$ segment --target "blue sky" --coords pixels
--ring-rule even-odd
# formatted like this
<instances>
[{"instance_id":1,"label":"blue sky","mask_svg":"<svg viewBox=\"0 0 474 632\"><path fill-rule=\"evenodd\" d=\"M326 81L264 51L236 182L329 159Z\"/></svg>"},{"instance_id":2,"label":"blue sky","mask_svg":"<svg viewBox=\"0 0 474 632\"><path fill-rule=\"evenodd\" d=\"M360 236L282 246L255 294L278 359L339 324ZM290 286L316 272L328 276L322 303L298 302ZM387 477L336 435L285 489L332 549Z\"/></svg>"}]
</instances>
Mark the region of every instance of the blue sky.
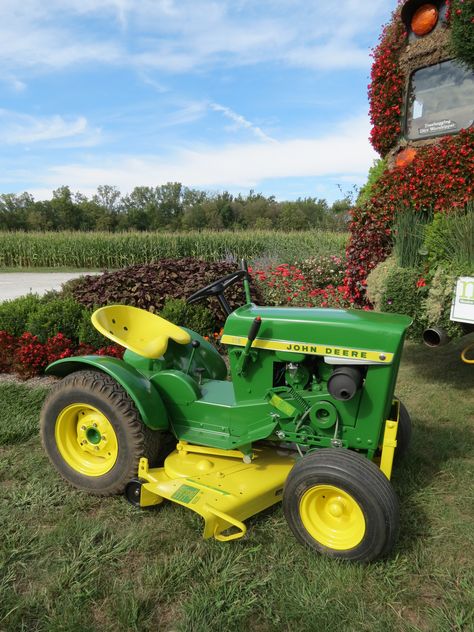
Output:
<instances>
[{"instance_id":1,"label":"blue sky","mask_svg":"<svg viewBox=\"0 0 474 632\"><path fill-rule=\"evenodd\" d=\"M65 184L90 196L101 183L115 185L124 193L140 185L152 186L171 181L210 191L248 192L249 188L281 199L314 196L332 200L342 197L338 185L345 191L363 183L375 154L368 142L369 129L367 91L370 63L369 53L395 5L395 0L345 0L323 2L319 0L21 0L0 0L0 193L30 191L38 199L49 197L53 189Z\"/></svg>"}]
</instances>

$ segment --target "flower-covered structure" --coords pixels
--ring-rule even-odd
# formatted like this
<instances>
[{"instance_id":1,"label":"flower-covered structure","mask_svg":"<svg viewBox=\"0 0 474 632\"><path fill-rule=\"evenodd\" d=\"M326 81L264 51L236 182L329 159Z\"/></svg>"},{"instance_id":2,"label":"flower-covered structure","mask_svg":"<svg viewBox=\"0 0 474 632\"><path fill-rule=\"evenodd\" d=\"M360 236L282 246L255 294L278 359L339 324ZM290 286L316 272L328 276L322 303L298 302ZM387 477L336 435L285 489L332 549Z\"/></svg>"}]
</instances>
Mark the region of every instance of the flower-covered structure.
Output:
<instances>
[{"instance_id":1,"label":"flower-covered structure","mask_svg":"<svg viewBox=\"0 0 474 632\"><path fill-rule=\"evenodd\" d=\"M374 60L369 88L372 145L385 160L386 168L370 187L352 213L351 240L347 251L348 265L346 283L351 300L359 305L365 302L365 286L368 273L387 257L392 247L392 231L394 216L401 209L411 208L413 212L428 211L448 213L473 199L474 175L474 0L403 0L396 8L373 53Z\"/></svg>"}]
</instances>

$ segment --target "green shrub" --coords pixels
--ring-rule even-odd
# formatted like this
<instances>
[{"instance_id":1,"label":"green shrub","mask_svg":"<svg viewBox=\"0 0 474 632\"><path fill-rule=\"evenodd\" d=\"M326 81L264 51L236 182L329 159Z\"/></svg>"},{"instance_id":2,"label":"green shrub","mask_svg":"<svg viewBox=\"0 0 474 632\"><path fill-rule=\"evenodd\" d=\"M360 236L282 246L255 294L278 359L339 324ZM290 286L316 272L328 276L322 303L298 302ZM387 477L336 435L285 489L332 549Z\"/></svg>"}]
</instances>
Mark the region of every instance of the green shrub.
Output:
<instances>
[{"instance_id":1,"label":"green shrub","mask_svg":"<svg viewBox=\"0 0 474 632\"><path fill-rule=\"evenodd\" d=\"M78 330L83 314L83 307L75 301L71 299L55 299L45 302L41 302L37 309L31 314L26 323L25 330L37 336L41 342L45 342L49 338L60 332L75 343L78 339Z\"/></svg>"},{"instance_id":2,"label":"green shrub","mask_svg":"<svg viewBox=\"0 0 474 632\"><path fill-rule=\"evenodd\" d=\"M94 310L83 309L81 317L78 323L77 334L79 343L90 345L95 349L99 349L112 343L92 325L91 317Z\"/></svg>"},{"instance_id":3,"label":"green shrub","mask_svg":"<svg viewBox=\"0 0 474 632\"><path fill-rule=\"evenodd\" d=\"M208 335L214 331L216 327L216 322L210 310L203 306L194 304L188 305L185 300L169 298L166 301L160 315L175 324L189 328L203 336Z\"/></svg>"},{"instance_id":4,"label":"green shrub","mask_svg":"<svg viewBox=\"0 0 474 632\"><path fill-rule=\"evenodd\" d=\"M458 274L470 274L474 268L474 202L467 205L465 210L454 214L443 214L439 213L435 215L432 223L426 228L424 245L428 253L428 259L431 269L435 270L441 265L445 268L455 269Z\"/></svg>"},{"instance_id":5,"label":"green shrub","mask_svg":"<svg viewBox=\"0 0 474 632\"><path fill-rule=\"evenodd\" d=\"M420 339L423 331L427 326L423 301L427 293L427 287L418 287L420 276L419 272L414 269L401 268L397 266L391 269L387 275L385 282L385 289L382 295L381 302L381 310L385 312L404 314L411 316L414 320L413 324L408 331L408 337L416 339Z\"/></svg>"},{"instance_id":6,"label":"green shrub","mask_svg":"<svg viewBox=\"0 0 474 632\"><path fill-rule=\"evenodd\" d=\"M42 303L42 299L36 294L28 294L28 295L0 303L0 330L3 330L15 336L19 336L27 330L27 322L39 308Z\"/></svg>"},{"instance_id":7,"label":"green shrub","mask_svg":"<svg viewBox=\"0 0 474 632\"><path fill-rule=\"evenodd\" d=\"M367 278L367 284L366 288L368 298L376 311L384 311L382 303L382 299L385 293L386 289L387 278L397 266L395 257L391 256L376 266L369 274Z\"/></svg>"},{"instance_id":8,"label":"green shrub","mask_svg":"<svg viewBox=\"0 0 474 632\"><path fill-rule=\"evenodd\" d=\"M360 190L357 199L357 206L360 206L367 202L369 202L373 194L374 186L386 170L387 165L387 161L381 158L381 159L374 160L373 164L369 169L367 182Z\"/></svg>"}]
</instances>

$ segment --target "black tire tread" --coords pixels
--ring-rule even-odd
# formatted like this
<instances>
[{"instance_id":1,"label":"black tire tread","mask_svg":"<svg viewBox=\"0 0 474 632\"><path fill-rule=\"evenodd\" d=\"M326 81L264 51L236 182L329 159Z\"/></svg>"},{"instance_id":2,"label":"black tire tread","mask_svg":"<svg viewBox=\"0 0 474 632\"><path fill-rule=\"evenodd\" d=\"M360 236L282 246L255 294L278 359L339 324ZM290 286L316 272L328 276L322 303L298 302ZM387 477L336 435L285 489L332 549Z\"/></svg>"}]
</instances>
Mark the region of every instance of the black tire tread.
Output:
<instances>
[{"instance_id":1,"label":"black tire tread","mask_svg":"<svg viewBox=\"0 0 474 632\"><path fill-rule=\"evenodd\" d=\"M165 439L169 433L152 430L145 426L133 401L126 391L110 376L101 371L93 370L80 370L68 375L55 385L44 402L40 422L40 433L43 446L51 461L63 478L78 488L85 489L91 493L105 496L121 493L128 481L137 475L139 459L143 457L148 458L151 466L157 465L164 450ZM97 477L97 481L88 481L87 486L70 480L67 475L68 465L64 470L53 457L48 446L48 410L58 397L76 389L83 390L103 398L118 412L126 427L127 437L127 446L130 450L132 457L125 472L120 475L119 479L103 488L100 487L101 477ZM96 489L95 483L99 484Z\"/></svg>"},{"instance_id":2,"label":"black tire tread","mask_svg":"<svg viewBox=\"0 0 474 632\"><path fill-rule=\"evenodd\" d=\"M384 515L386 530L386 538L378 547L366 553L358 555L351 552L337 552L309 544L314 548L331 556L356 561L368 562L385 555L392 549L398 532L399 522L399 506L397 497L390 482L375 464L364 457L352 451L341 448L329 448L316 451L298 461L290 473L285 486L283 498L283 507L286 518L290 527L298 539L308 545L308 541L292 525L291 504L292 500L291 495L296 494L297 487L313 476L317 475L334 474L347 480L349 484L352 479L361 483L372 491L373 495L377 498Z\"/></svg>"},{"instance_id":3,"label":"black tire tread","mask_svg":"<svg viewBox=\"0 0 474 632\"><path fill-rule=\"evenodd\" d=\"M397 447L395 451L395 460L403 459L407 452L408 452L411 441L412 431L412 424L410 416L406 407L401 400L398 399L400 408L399 420L397 438Z\"/></svg>"}]
</instances>

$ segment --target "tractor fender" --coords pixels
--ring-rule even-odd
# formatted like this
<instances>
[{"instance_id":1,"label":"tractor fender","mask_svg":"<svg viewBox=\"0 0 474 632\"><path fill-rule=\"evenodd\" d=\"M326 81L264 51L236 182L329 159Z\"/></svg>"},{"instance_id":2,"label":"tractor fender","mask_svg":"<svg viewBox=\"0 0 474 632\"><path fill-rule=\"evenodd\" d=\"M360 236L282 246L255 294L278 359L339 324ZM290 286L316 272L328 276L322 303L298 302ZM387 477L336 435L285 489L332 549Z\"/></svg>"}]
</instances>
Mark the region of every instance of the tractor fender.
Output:
<instances>
[{"instance_id":1,"label":"tractor fender","mask_svg":"<svg viewBox=\"0 0 474 632\"><path fill-rule=\"evenodd\" d=\"M165 430L169 428L168 415L162 399L156 388L149 380L133 367L119 359L106 356L81 356L62 359L54 362L47 367L45 374L63 377L69 374L90 367L108 374L120 384L132 399L138 410L144 424L154 430Z\"/></svg>"}]
</instances>

